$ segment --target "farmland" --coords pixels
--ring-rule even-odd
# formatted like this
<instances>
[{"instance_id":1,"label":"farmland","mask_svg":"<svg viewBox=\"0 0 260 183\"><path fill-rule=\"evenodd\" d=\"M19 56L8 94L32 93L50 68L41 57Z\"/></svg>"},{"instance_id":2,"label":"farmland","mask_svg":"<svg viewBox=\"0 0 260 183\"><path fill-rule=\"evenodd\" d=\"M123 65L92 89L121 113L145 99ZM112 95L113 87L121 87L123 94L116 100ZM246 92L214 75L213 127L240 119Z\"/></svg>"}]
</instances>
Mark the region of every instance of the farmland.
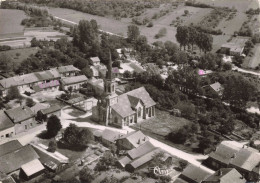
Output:
<instances>
[{"instance_id":1,"label":"farmland","mask_svg":"<svg viewBox=\"0 0 260 183\"><path fill-rule=\"evenodd\" d=\"M3 34L9 34L9 35L22 33L24 28L24 27L20 25L22 20L27 17L23 11L18 10L0 9L0 38L6 37L7 36Z\"/></svg>"}]
</instances>

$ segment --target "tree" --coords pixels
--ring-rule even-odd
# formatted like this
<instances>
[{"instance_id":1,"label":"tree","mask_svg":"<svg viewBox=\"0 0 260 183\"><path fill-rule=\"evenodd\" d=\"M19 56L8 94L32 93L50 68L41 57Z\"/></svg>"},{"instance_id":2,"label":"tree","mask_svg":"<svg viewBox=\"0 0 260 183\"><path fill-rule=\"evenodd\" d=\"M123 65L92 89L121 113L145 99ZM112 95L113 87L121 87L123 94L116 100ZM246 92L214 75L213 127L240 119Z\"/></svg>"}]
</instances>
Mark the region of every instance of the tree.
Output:
<instances>
[{"instance_id":1,"label":"tree","mask_svg":"<svg viewBox=\"0 0 260 183\"><path fill-rule=\"evenodd\" d=\"M31 107L33 107L35 104L36 103L32 100L34 99L28 98L26 100L26 106Z\"/></svg>"},{"instance_id":2,"label":"tree","mask_svg":"<svg viewBox=\"0 0 260 183\"><path fill-rule=\"evenodd\" d=\"M224 63L223 65L223 69L224 71L228 71L232 69L232 64L230 63Z\"/></svg>"},{"instance_id":3,"label":"tree","mask_svg":"<svg viewBox=\"0 0 260 183\"><path fill-rule=\"evenodd\" d=\"M1 71L6 73L10 71L11 70L11 66L9 65L13 62L12 61L11 57L4 53L2 54L0 54L0 69Z\"/></svg>"},{"instance_id":4,"label":"tree","mask_svg":"<svg viewBox=\"0 0 260 183\"><path fill-rule=\"evenodd\" d=\"M95 170L99 171L103 171L108 170L110 166L114 166L116 161L116 159L113 155L113 154L109 152L105 152L103 156L100 159L95 168Z\"/></svg>"},{"instance_id":5,"label":"tree","mask_svg":"<svg viewBox=\"0 0 260 183\"><path fill-rule=\"evenodd\" d=\"M107 177L103 179L100 183L120 183L118 179L117 178L113 176L113 173L112 176L109 178Z\"/></svg>"},{"instance_id":6,"label":"tree","mask_svg":"<svg viewBox=\"0 0 260 183\"><path fill-rule=\"evenodd\" d=\"M21 96L17 86L12 86L8 89L7 96L6 96L9 100L18 99L22 97L23 96Z\"/></svg>"},{"instance_id":7,"label":"tree","mask_svg":"<svg viewBox=\"0 0 260 183\"><path fill-rule=\"evenodd\" d=\"M180 160L179 163L180 170L182 171L187 167L188 163L188 161L184 160Z\"/></svg>"},{"instance_id":8,"label":"tree","mask_svg":"<svg viewBox=\"0 0 260 183\"><path fill-rule=\"evenodd\" d=\"M112 67L116 67L120 68L120 61L115 61L112 63Z\"/></svg>"},{"instance_id":9,"label":"tree","mask_svg":"<svg viewBox=\"0 0 260 183\"><path fill-rule=\"evenodd\" d=\"M56 151L57 147L57 142L55 140L51 140L49 143L48 147L48 151L51 152L55 153L54 152Z\"/></svg>"},{"instance_id":10,"label":"tree","mask_svg":"<svg viewBox=\"0 0 260 183\"><path fill-rule=\"evenodd\" d=\"M210 138L205 138L205 137L201 139L198 146L200 150L204 153L206 149L210 148L212 145L212 140L211 142Z\"/></svg>"},{"instance_id":11,"label":"tree","mask_svg":"<svg viewBox=\"0 0 260 183\"><path fill-rule=\"evenodd\" d=\"M185 48L189 43L189 30L187 26L178 26L177 28L177 32L175 36L177 40L180 44L180 48L183 47L184 47L184 51L185 49Z\"/></svg>"},{"instance_id":12,"label":"tree","mask_svg":"<svg viewBox=\"0 0 260 183\"><path fill-rule=\"evenodd\" d=\"M56 115L51 115L48 120L47 123L47 127L46 125L47 131L47 133L49 137L53 137L56 136L62 127L60 120Z\"/></svg>"},{"instance_id":13,"label":"tree","mask_svg":"<svg viewBox=\"0 0 260 183\"><path fill-rule=\"evenodd\" d=\"M79 177L82 183L88 183L92 182L95 178L93 174L93 171L86 166L81 170L80 169L79 176Z\"/></svg>"},{"instance_id":14,"label":"tree","mask_svg":"<svg viewBox=\"0 0 260 183\"><path fill-rule=\"evenodd\" d=\"M82 129L78 127L74 124L70 124L69 127L66 128L64 132L64 141L69 145L74 147L78 146L80 149L81 147L85 148L88 144L94 140L94 138L93 134L90 130L86 128Z\"/></svg>"},{"instance_id":15,"label":"tree","mask_svg":"<svg viewBox=\"0 0 260 183\"><path fill-rule=\"evenodd\" d=\"M129 24L127 33L128 39L128 40L130 43L134 43L140 35L140 31L138 27L135 25L130 25Z\"/></svg>"},{"instance_id":16,"label":"tree","mask_svg":"<svg viewBox=\"0 0 260 183\"><path fill-rule=\"evenodd\" d=\"M123 77L126 78L130 78L132 75L130 71L126 70L123 74Z\"/></svg>"},{"instance_id":17,"label":"tree","mask_svg":"<svg viewBox=\"0 0 260 183\"><path fill-rule=\"evenodd\" d=\"M182 144L185 143L185 142L189 136L189 128L186 124L185 126L176 131L174 131L168 134L168 139L173 142L178 144Z\"/></svg>"},{"instance_id":18,"label":"tree","mask_svg":"<svg viewBox=\"0 0 260 183\"><path fill-rule=\"evenodd\" d=\"M184 10L185 17L186 16L190 13L189 12L188 10Z\"/></svg>"}]
</instances>

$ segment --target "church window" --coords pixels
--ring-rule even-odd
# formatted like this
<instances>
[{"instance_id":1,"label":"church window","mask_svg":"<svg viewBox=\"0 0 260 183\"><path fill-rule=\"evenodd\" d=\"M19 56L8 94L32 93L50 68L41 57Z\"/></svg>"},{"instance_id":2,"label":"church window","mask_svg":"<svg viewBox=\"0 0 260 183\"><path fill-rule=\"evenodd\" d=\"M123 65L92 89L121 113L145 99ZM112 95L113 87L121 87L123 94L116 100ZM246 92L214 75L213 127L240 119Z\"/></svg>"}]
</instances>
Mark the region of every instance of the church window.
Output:
<instances>
[{"instance_id":1,"label":"church window","mask_svg":"<svg viewBox=\"0 0 260 183\"><path fill-rule=\"evenodd\" d=\"M138 109L138 117L141 117L141 110L142 110L140 106Z\"/></svg>"},{"instance_id":2,"label":"church window","mask_svg":"<svg viewBox=\"0 0 260 183\"><path fill-rule=\"evenodd\" d=\"M114 121L114 123L118 123L118 119L117 116L115 116Z\"/></svg>"}]
</instances>

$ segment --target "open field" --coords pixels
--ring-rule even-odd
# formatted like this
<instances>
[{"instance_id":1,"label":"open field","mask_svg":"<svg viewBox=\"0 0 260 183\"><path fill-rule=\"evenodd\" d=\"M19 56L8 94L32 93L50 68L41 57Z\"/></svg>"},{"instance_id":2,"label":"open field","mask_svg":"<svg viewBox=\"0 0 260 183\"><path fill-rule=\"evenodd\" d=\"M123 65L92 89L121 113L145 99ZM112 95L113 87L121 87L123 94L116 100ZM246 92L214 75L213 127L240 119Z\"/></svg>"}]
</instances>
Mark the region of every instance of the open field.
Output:
<instances>
[{"instance_id":1,"label":"open field","mask_svg":"<svg viewBox=\"0 0 260 183\"><path fill-rule=\"evenodd\" d=\"M12 50L4 51L0 52L0 54L5 54L12 58L13 62L16 64L17 64L21 63L24 59L28 58L32 53L33 55L37 53L38 49L38 48L33 47L31 48L27 48ZM20 54L19 55L19 56L16 55Z\"/></svg>"},{"instance_id":2,"label":"open field","mask_svg":"<svg viewBox=\"0 0 260 183\"><path fill-rule=\"evenodd\" d=\"M250 60L248 66L250 68L254 68L260 64L260 44L257 44L254 49L253 51L254 53L253 57L249 57Z\"/></svg>"},{"instance_id":3,"label":"open field","mask_svg":"<svg viewBox=\"0 0 260 183\"><path fill-rule=\"evenodd\" d=\"M149 119L141 123L141 129L149 130L153 132L154 133L164 136L168 135L168 133L169 133L174 130L174 131L180 129L182 126L190 124L191 122L183 118L177 117L174 116L169 114L169 112L163 111L156 109L156 117L151 119ZM139 123L136 127L140 127Z\"/></svg>"},{"instance_id":4,"label":"open field","mask_svg":"<svg viewBox=\"0 0 260 183\"><path fill-rule=\"evenodd\" d=\"M12 34L19 33L23 32L24 27L20 25L22 20L25 18L26 18L26 16L24 12L20 10L19 10L1 9L0 10L0 37L4 36L1 34Z\"/></svg>"}]
</instances>

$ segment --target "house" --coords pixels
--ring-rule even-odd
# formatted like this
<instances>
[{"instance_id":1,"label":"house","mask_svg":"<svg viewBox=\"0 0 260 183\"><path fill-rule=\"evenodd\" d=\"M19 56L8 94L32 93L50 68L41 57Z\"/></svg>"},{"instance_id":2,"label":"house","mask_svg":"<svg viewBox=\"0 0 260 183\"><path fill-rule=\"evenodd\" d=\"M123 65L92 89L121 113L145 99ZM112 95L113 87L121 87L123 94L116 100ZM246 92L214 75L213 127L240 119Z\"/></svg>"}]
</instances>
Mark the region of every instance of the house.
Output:
<instances>
[{"instance_id":1,"label":"house","mask_svg":"<svg viewBox=\"0 0 260 183\"><path fill-rule=\"evenodd\" d=\"M145 143L150 140L149 139L149 138L140 131L134 131L120 137L117 141L117 146L119 150L130 150L134 148L136 148Z\"/></svg>"},{"instance_id":2,"label":"house","mask_svg":"<svg viewBox=\"0 0 260 183\"><path fill-rule=\"evenodd\" d=\"M259 180L260 176L260 166L259 168L260 162L260 155L258 151L256 152L251 151L251 150L246 148L242 148L236 153L235 153L233 158L231 159L229 167L235 168L249 181L254 181Z\"/></svg>"},{"instance_id":3,"label":"house","mask_svg":"<svg viewBox=\"0 0 260 183\"><path fill-rule=\"evenodd\" d=\"M42 167L39 162L39 157L38 155L30 145L26 145L19 148L15 150L1 156L0 157L0 172L7 174L7 175L12 173L18 170L20 170L21 175L24 175L25 172L25 178L30 178L35 176L33 175L38 175L38 173L42 172ZM0 148L1 150L1 145Z\"/></svg>"},{"instance_id":4,"label":"house","mask_svg":"<svg viewBox=\"0 0 260 183\"><path fill-rule=\"evenodd\" d=\"M89 80L88 79L87 88L89 88L95 93L97 93L101 95L104 91L104 81L103 79L99 79L93 78Z\"/></svg>"},{"instance_id":5,"label":"house","mask_svg":"<svg viewBox=\"0 0 260 183\"><path fill-rule=\"evenodd\" d=\"M118 67L113 67L112 70L112 74L113 74L115 78L121 77L121 74Z\"/></svg>"},{"instance_id":6,"label":"house","mask_svg":"<svg viewBox=\"0 0 260 183\"><path fill-rule=\"evenodd\" d=\"M5 111L0 111L0 139L12 137L15 133L14 123L8 118L4 112ZM1 152L1 148L0 150Z\"/></svg>"},{"instance_id":7,"label":"house","mask_svg":"<svg viewBox=\"0 0 260 183\"><path fill-rule=\"evenodd\" d=\"M196 166L192 164L190 164L183 170L182 174L178 177L181 179L190 183L202 183L202 181L208 178L211 174L205 170Z\"/></svg>"},{"instance_id":8,"label":"house","mask_svg":"<svg viewBox=\"0 0 260 183\"><path fill-rule=\"evenodd\" d=\"M203 164L214 170L217 170L221 168L226 168L228 167L231 160L235 153L239 151L240 148L238 147L226 144L223 142L216 147L216 150L210 153L208 158L203 162Z\"/></svg>"},{"instance_id":9,"label":"house","mask_svg":"<svg viewBox=\"0 0 260 183\"><path fill-rule=\"evenodd\" d=\"M101 64L93 66L90 67L91 71L92 69L93 77L97 78L101 77L105 77L106 76L107 68L105 65Z\"/></svg>"},{"instance_id":10,"label":"house","mask_svg":"<svg viewBox=\"0 0 260 183\"><path fill-rule=\"evenodd\" d=\"M11 141L10 141L0 145L0 157L1 157L7 154L17 150L21 148L22 148L22 144L17 140L13 140Z\"/></svg>"},{"instance_id":11,"label":"house","mask_svg":"<svg viewBox=\"0 0 260 183\"><path fill-rule=\"evenodd\" d=\"M42 120L46 121L50 116L55 115L58 117L60 117L61 113L61 108L60 106L56 104L57 105L53 105L47 108L42 109L37 112L37 118Z\"/></svg>"},{"instance_id":12,"label":"house","mask_svg":"<svg viewBox=\"0 0 260 183\"><path fill-rule=\"evenodd\" d=\"M117 165L122 168L124 168L128 171L130 172L134 172L134 171L142 168L146 166L147 166L148 163L151 162L156 154L163 152L160 148L156 147L153 145L148 141L141 145L127 152L127 155L117 161ZM165 161L166 162L168 158L168 156L166 156Z\"/></svg>"},{"instance_id":13,"label":"house","mask_svg":"<svg viewBox=\"0 0 260 183\"><path fill-rule=\"evenodd\" d=\"M49 70L32 73L7 78L0 80L0 83L1 87L0 87L3 96L7 96L8 90L11 86L16 86L22 94L26 91L32 91L32 89L36 87L39 91L44 90L54 90L59 88L59 81L60 77L59 73L55 70L51 69L53 70Z\"/></svg>"},{"instance_id":14,"label":"house","mask_svg":"<svg viewBox=\"0 0 260 183\"><path fill-rule=\"evenodd\" d=\"M49 104L41 103L37 103L32 107L31 108L31 109L35 115L37 115L38 111L49 108L51 106Z\"/></svg>"},{"instance_id":15,"label":"house","mask_svg":"<svg viewBox=\"0 0 260 183\"><path fill-rule=\"evenodd\" d=\"M13 109L6 110L5 113L8 117L14 124L15 134L17 134L25 131L36 126L36 122L34 118L35 117L34 113L29 107L25 106L21 106Z\"/></svg>"},{"instance_id":16,"label":"house","mask_svg":"<svg viewBox=\"0 0 260 183\"><path fill-rule=\"evenodd\" d=\"M218 95L222 96L224 88L222 86L219 82L216 82L216 83L209 85L211 90L214 92L216 92Z\"/></svg>"},{"instance_id":17,"label":"house","mask_svg":"<svg viewBox=\"0 0 260 183\"><path fill-rule=\"evenodd\" d=\"M52 69L57 70L60 75L60 77L72 77L77 75L80 71L80 70L72 65L68 65L66 66L61 66L56 68L52 68Z\"/></svg>"},{"instance_id":18,"label":"house","mask_svg":"<svg viewBox=\"0 0 260 183\"><path fill-rule=\"evenodd\" d=\"M223 142L216 148L215 152L210 153L209 157L203 162L203 164L215 170L217 170L221 168L234 168L248 180L246 181L254 181L259 179L260 175L259 167L260 161L260 155L258 150L249 147L243 146L244 147L239 147L234 145Z\"/></svg>"},{"instance_id":19,"label":"house","mask_svg":"<svg viewBox=\"0 0 260 183\"><path fill-rule=\"evenodd\" d=\"M67 157L60 153L56 151L53 153L47 151L48 147L43 145L44 144L31 144L31 145L36 152L39 156L39 161L49 170L53 172L58 172L64 169L68 163L69 161L69 159Z\"/></svg>"},{"instance_id":20,"label":"house","mask_svg":"<svg viewBox=\"0 0 260 183\"><path fill-rule=\"evenodd\" d=\"M226 54L232 56L241 56L243 52L244 48L244 46L233 42L228 42L230 43L226 43L221 46L220 52L224 54Z\"/></svg>"},{"instance_id":21,"label":"house","mask_svg":"<svg viewBox=\"0 0 260 183\"><path fill-rule=\"evenodd\" d=\"M116 144L116 142L119 138L123 136L123 134L119 132L113 130L105 129L101 135L101 142L107 147L108 147L113 144Z\"/></svg>"},{"instance_id":22,"label":"house","mask_svg":"<svg viewBox=\"0 0 260 183\"><path fill-rule=\"evenodd\" d=\"M94 66L100 65L100 61L99 57L91 57L90 59L90 63Z\"/></svg>"},{"instance_id":23,"label":"house","mask_svg":"<svg viewBox=\"0 0 260 183\"><path fill-rule=\"evenodd\" d=\"M45 169L44 167L38 159L35 159L31 161L22 165L21 168L21 172L20 174L26 178L28 180L41 174L42 174Z\"/></svg>"},{"instance_id":24,"label":"house","mask_svg":"<svg viewBox=\"0 0 260 183\"><path fill-rule=\"evenodd\" d=\"M64 78L61 79L61 87L63 90L67 90L71 87L74 90L79 90L83 84L87 83L87 79L88 80L86 76L84 75L79 75L81 76L77 76Z\"/></svg>"},{"instance_id":25,"label":"house","mask_svg":"<svg viewBox=\"0 0 260 183\"><path fill-rule=\"evenodd\" d=\"M205 180L201 183L246 183L246 181L245 179L236 169L232 168L221 168L221 169L217 171L212 175L210 176Z\"/></svg>"}]
</instances>

